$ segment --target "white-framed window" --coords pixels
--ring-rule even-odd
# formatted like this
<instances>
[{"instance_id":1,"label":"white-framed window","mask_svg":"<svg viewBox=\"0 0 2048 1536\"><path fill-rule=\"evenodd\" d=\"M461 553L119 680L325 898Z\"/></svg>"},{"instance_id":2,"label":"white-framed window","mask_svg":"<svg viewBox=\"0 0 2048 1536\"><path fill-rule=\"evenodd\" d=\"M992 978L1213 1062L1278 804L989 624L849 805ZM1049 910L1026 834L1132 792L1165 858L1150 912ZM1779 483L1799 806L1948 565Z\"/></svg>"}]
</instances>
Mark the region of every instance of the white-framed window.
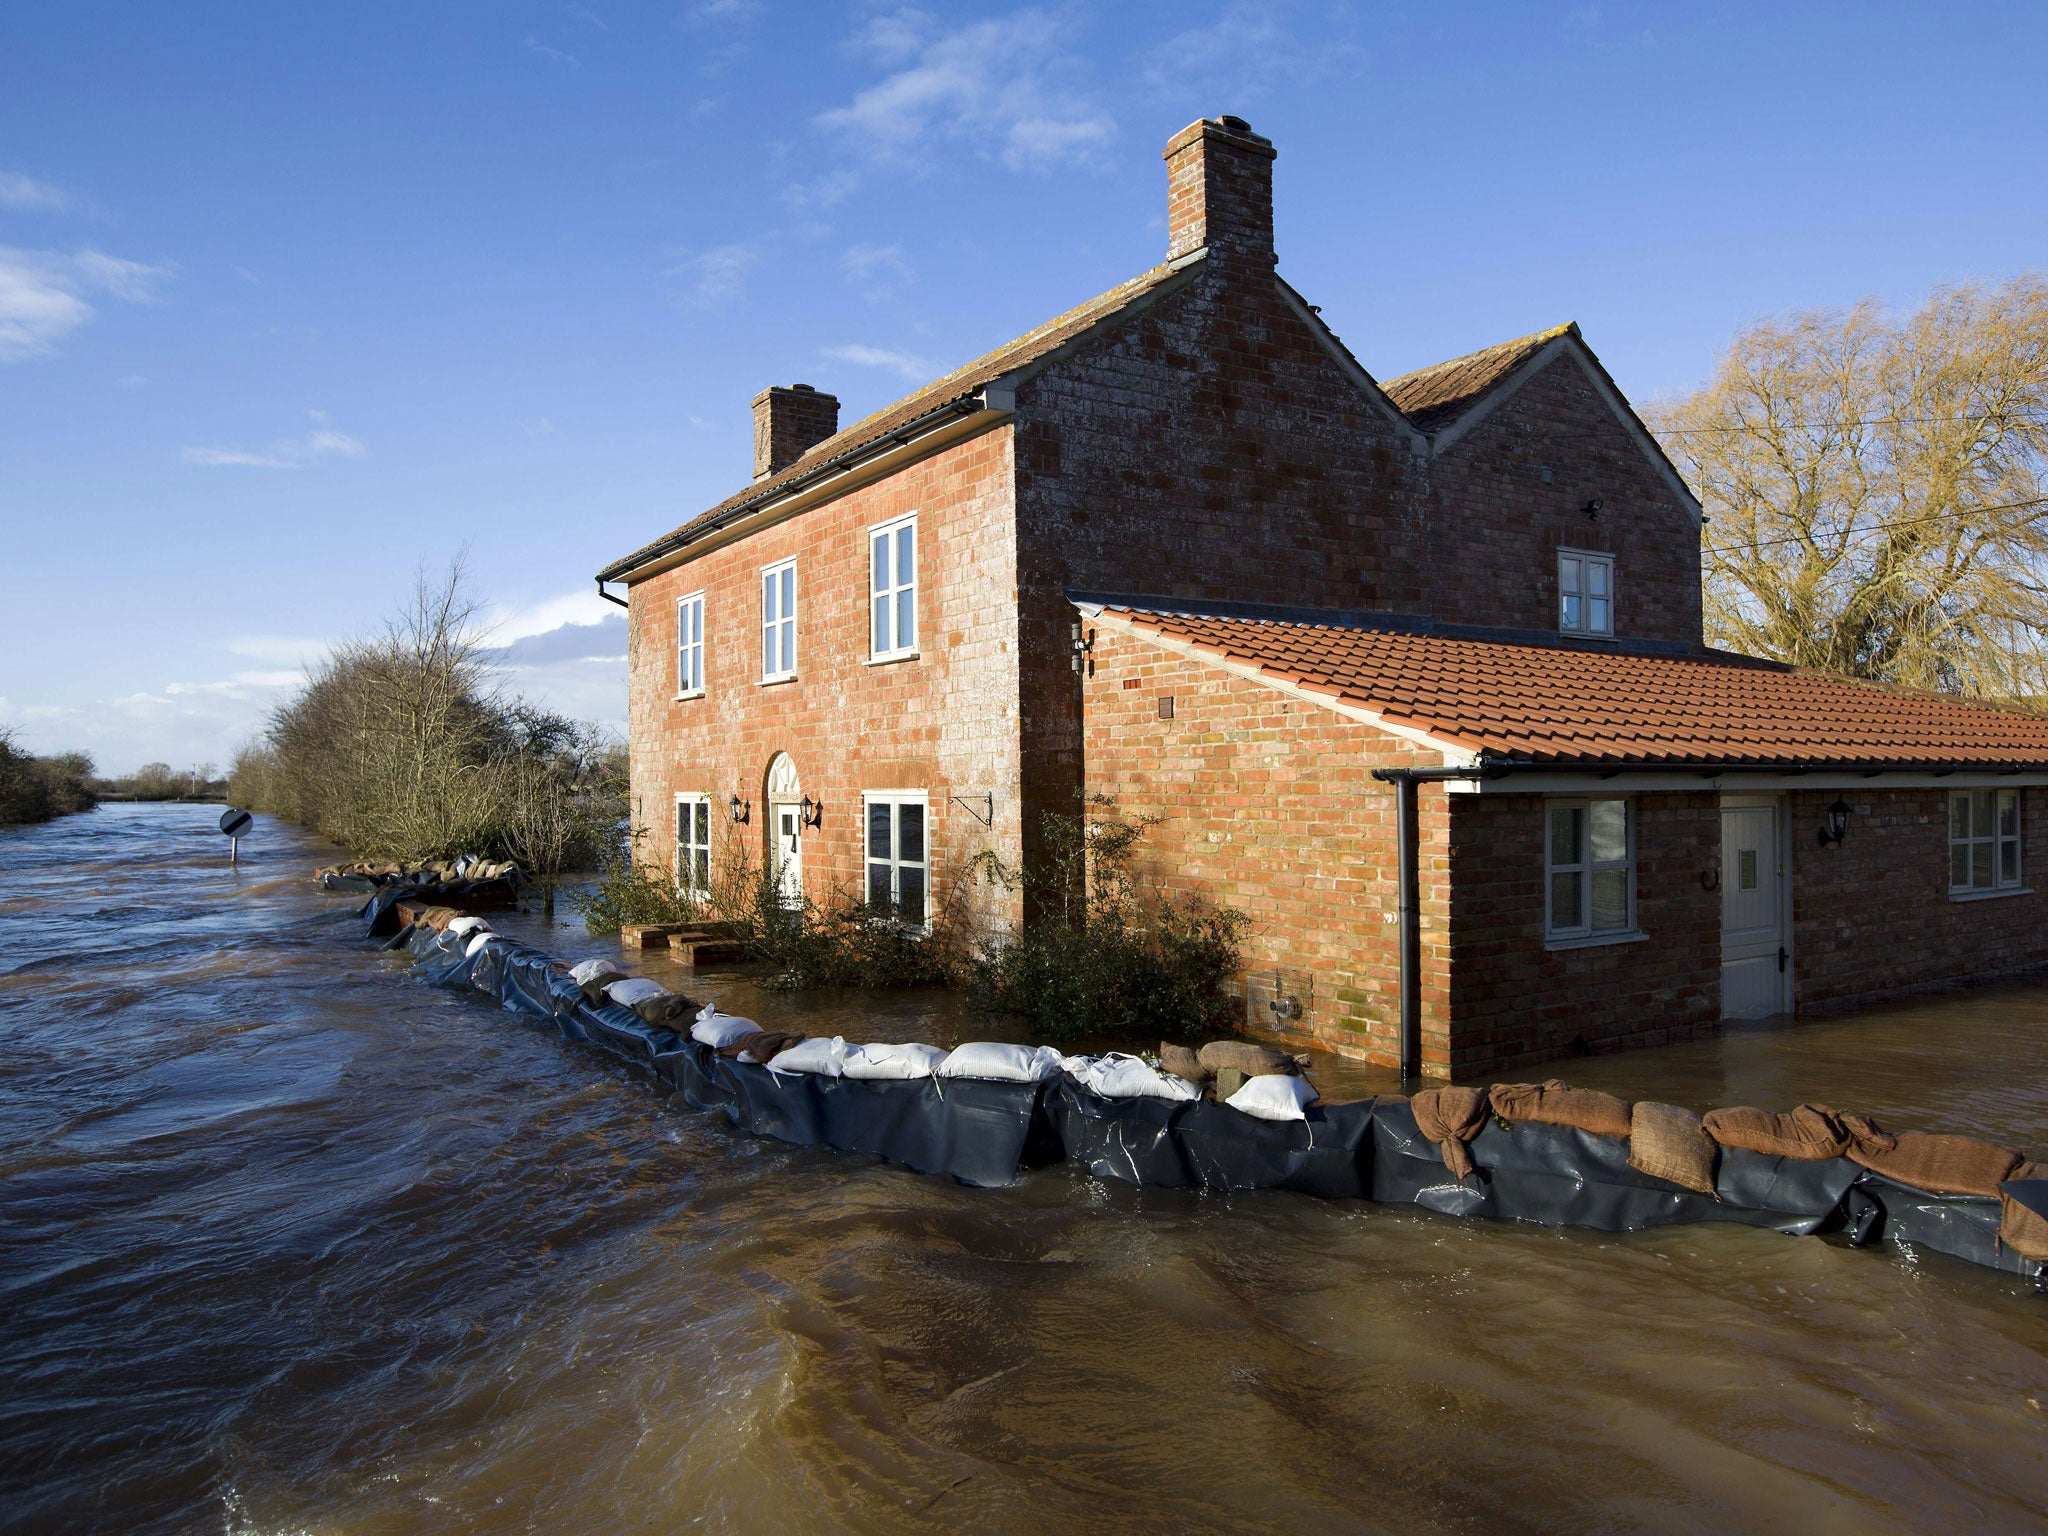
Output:
<instances>
[{"instance_id":1,"label":"white-framed window","mask_svg":"<svg viewBox=\"0 0 2048 1536\"><path fill-rule=\"evenodd\" d=\"M704 593L698 592L678 600L676 612L677 636L677 696L684 699L704 692Z\"/></svg>"},{"instance_id":2,"label":"white-framed window","mask_svg":"<svg viewBox=\"0 0 2048 1536\"><path fill-rule=\"evenodd\" d=\"M1629 800L1615 799L1553 799L1546 801L1546 932L1555 941L1634 932L1634 831Z\"/></svg>"},{"instance_id":3,"label":"white-framed window","mask_svg":"<svg viewBox=\"0 0 2048 1536\"><path fill-rule=\"evenodd\" d=\"M762 682L775 681L795 676L797 668L796 563L793 559L764 568L762 575Z\"/></svg>"},{"instance_id":4,"label":"white-framed window","mask_svg":"<svg viewBox=\"0 0 2048 1536\"><path fill-rule=\"evenodd\" d=\"M701 794L677 794L675 798L675 868L678 894L701 899L709 894L711 873L711 804L708 796Z\"/></svg>"},{"instance_id":5,"label":"white-framed window","mask_svg":"<svg viewBox=\"0 0 2048 1536\"><path fill-rule=\"evenodd\" d=\"M871 658L879 660L916 654L918 642L917 526L915 514L869 529L870 609Z\"/></svg>"},{"instance_id":6,"label":"white-framed window","mask_svg":"<svg viewBox=\"0 0 2048 1536\"><path fill-rule=\"evenodd\" d=\"M2021 880L2020 792L2015 789L1975 789L1950 792L1950 891L1957 893L2019 888Z\"/></svg>"},{"instance_id":7,"label":"white-framed window","mask_svg":"<svg viewBox=\"0 0 2048 1536\"><path fill-rule=\"evenodd\" d=\"M864 795L866 894L870 906L891 908L904 923L923 929L928 921L928 804L925 792L871 792Z\"/></svg>"},{"instance_id":8,"label":"white-framed window","mask_svg":"<svg viewBox=\"0 0 2048 1536\"><path fill-rule=\"evenodd\" d=\"M1613 636L1614 557L1610 554L1561 548L1558 556L1559 626L1562 633L1596 636Z\"/></svg>"}]
</instances>

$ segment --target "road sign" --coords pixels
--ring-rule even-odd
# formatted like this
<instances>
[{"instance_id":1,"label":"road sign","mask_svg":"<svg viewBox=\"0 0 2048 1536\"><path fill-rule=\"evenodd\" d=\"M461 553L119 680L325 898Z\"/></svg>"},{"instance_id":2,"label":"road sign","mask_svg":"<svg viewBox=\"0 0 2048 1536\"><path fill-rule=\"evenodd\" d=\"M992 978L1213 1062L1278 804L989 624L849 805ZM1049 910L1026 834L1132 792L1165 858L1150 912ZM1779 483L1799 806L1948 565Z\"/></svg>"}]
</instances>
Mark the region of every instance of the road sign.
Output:
<instances>
[{"instance_id":1,"label":"road sign","mask_svg":"<svg viewBox=\"0 0 2048 1536\"><path fill-rule=\"evenodd\" d=\"M235 838L247 833L252 824L253 819L249 812L230 808L220 816L219 828L222 834Z\"/></svg>"}]
</instances>

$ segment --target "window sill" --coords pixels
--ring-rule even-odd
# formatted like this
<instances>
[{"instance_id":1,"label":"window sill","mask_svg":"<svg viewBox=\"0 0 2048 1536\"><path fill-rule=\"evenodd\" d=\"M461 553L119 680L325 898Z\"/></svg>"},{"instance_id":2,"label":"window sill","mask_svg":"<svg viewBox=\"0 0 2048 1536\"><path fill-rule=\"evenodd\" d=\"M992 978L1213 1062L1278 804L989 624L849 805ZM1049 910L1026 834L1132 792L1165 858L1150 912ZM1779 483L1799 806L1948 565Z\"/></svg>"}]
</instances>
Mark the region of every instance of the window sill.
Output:
<instances>
[{"instance_id":1,"label":"window sill","mask_svg":"<svg viewBox=\"0 0 2048 1536\"><path fill-rule=\"evenodd\" d=\"M1558 632L1560 639L1609 644L1617 643L1617 636L1612 633L1599 633L1587 631L1576 631L1561 628Z\"/></svg>"},{"instance_id":2,"label":"window sill","mask_svg":"<svg viewBox=\"0 0 2048 1536\"><path fill-rule=\"evenodd\" d=\"M793 683L799 680L799 673L790 673L774 677L764 678L757 681L756 687L770 687Z\"/></svg>"},{"instance_id":3,"label":"window sill","mask_svg":"<svg viewBox=\"0 0 2048 1536\"><path fill-rule=\"evenodd\" d=\"M706 689L699 688L694 690L679 693L673 696L673 702L683 702L706 697Z\"/></svg>"},{"instance_id":4,"label":"window sill","mask_svg":"<svg viewBox=\"0 0 2048 1536\"><path fill-rule=\"evenodd\" d=\"M920 659L921 652L915 650L868 656L861 664L868 666L881 666Z\"/></svg>"},{"instance_id":5,"label":"window sill","mask_svg":"<svg viewBox=\"0 0 2048 1536\"><path fill-rule=\"evenodd\" d=\"M1630 930L1560 938L1556 937L1546 938L1545 949L1551 951L1584 949L1646 941L1650 936L1639 930Z\"/></svg>"},{"instance_id":6,"label":"window sill","mask_svg":"<svg viewBox=\"0 0 2048 1536\"><path fill-rule=\"evenodd\" d=\"M1961 890L1951 889L1947 897L1951 902L1965 903L2029 895L2035 894L2032 888L2023 885L1979 890L1975 889Z\"/></svg>"}]
</instances>

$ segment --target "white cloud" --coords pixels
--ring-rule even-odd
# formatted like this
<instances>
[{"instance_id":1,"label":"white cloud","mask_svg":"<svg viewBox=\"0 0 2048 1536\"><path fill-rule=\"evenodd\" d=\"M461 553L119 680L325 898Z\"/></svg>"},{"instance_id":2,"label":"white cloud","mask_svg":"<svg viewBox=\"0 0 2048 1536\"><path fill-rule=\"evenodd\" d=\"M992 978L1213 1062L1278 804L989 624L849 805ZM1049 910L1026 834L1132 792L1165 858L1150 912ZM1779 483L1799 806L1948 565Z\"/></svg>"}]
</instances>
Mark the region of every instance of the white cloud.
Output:
<instances>
[{"instance_id":1,"label":"white cloud","mask_svg":"<svg viewBox=\"0 0 2048 1536\"><path fill-rule=\"evenodd\" d=\"M1182 30L1150 50L1140 61L1140 77L1153 97L1182 101L1207 114L1237 110L1283 86L1297 88L1339 64L1363 59L1362 51L1349 42L1325 40L1312 49L1299 41L1286 20L1287 6L1251 0L1234 0L1208 25Z\"/></svg>"},{"instance_id":2,"label":"white cloud","mask_svg":"<svg viewBox=\"0 0 2048 1536\"><path fill-rule=\"evenodd\" d=\"M102 293L127 302L149 302L155 298L154 285L169 269L113 257L89 248L71 253L0 246L0 363L18 362L52 353L62 338L94 317L96 312L87 298Z\"/></svg>"},{"instance_id":3,"label":"white cloud","mask_svg":"<svg viewBox=\"0 0 2048 1536\"><path fill-rule=\"evenodd\" d=\"M315 426L301 437L275 440L261 450L211 447L188 447L181 451L184 462L209 467L243 467L281 469L308 468L330 459L363 457L366 449L358 439L330 427L325 412L313 411L307 413Z\"/></svg>"},{"instance_id":4,"label":"white cloud","mask_svg":"<svg viewBox=\"0 0 2048 1536\"><path fill-rule=\"evenodd\" d=\"M19 727L28 750L44 753L79 750L91 753L101 773L115 776L130 773L147 761L163 761L180 768L210 762L223 769L239 746L261 732L272 709L304 679L298 671L268 669L240 671L209 682L173 682L163 687L74 705L13 706L0 699L0 722Z\"/></svg>"},{"instance_id":5,"label":"white cloud","mask_svg":"<svg viewBox=\"0 0 2048 1536\"><path fill-rule=\"evenodd\" d=\"M919 164L928 159L936 140L968 141L1013 169L1044 170L1061 163L1089 163L1116 132L1113 119L1079 85L1085 62L1070 46L1066 20L1042 11L1029 9L936 33L930 15L906 9L872 20L856 39L856 47L896 71L846 104L822 114L815 121L863 159Z\"/></svg>"},{"instance_id":6,"label":"white cloud","mask_svg":"<svg viewBox=\"0 0 2048 1536\"><path fill-rule=\"evenodd\" d=\"M0 171L0 208L33 212L66 212L76 207L76 200L62 188L17 172Z\"/></svg>"},{"instance_id":7,"label":"white cloud","mask_svg":"<svg viewBox=\"0 0 2048 1536\"><path fill-rule=\"evenodd\" d=\"M725 307L744 297L746 279L759 262L758 253L744 245L727 245L709 249L670 268L665 275L684 281L683 302L691 308L714 309Z\"/></svg>"},{"instance_id":8,"label":"white cloud","mask_svg":"<svg viewBox=\"0 0 2048 1536\"><path fill-rule=\"evenodd\" d=\"M860 290L868 301L880 301L892 296L900 287L914 280L915 273L898 245L855 244L842 253L840 264L842 273L850 284Z\"/></svg>"},{"instance_id":9,"label":"white cloud","mask_svg":"<svg viewBox=\"0 0 2048 1536\"><path fill-rule=\"evenodd\" d=\"M284 636L248 636L222 642L221 648L232 654L275 666L295 666L304 668L325 657L332 647L332 643L324 639Z\"/></svg>"},{"instance_id":10,"label":"white cloud","mask_svg":"<svg viewBox=\"0 0 2048 1536\"><path fill-rule=\"evenodd\" d=\"M523 38L523 46L529 51L573 68L580 68L580 60L574 55L541 41L538 37L529 33Z\"/></svg>"},{"instance_id":11,"label":"white cloud","mask_svg":"<svg viewBox=\"0 0 2048 1536\"><path fill-rule=\"evenodd\" d=\"M856 344L821 349L824 357L858 366L882 368L898 374L910 382L919 383L935 377L938 370L925 359L899 351Z\"/></svg>"},{"instance_id":12,"label":"white cloud","mask_svg":"<svg viewBox=\"0 0 2048 1536\"><path fill-rule=\"evenodd\" d=\"M521 607L494 607L485 614L484 626L486 642L495 646L507 646L517 641L548 633L565 626L586 626L600 624L625 612L615 604L600 598L594 587L576 590Z\"/></svg>"}]
</instances>

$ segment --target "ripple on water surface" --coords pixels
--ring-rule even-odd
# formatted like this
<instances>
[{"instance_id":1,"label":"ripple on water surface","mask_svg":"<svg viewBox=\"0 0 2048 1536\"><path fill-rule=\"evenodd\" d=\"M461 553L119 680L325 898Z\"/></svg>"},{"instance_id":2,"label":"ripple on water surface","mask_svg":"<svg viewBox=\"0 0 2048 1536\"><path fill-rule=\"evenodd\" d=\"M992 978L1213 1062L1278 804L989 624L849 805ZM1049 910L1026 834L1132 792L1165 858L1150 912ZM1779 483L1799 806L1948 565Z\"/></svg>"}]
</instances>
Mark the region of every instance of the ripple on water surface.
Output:
<instances>
[{"instance_id":1,"label":"ripple on water surface","mask_svg":"<svg viewBox=\"0 0 2048 1536\"><path fill-rule=\"evenodd\" d=\"M1277 1195L1227 1199L1100 1185L1055 1168L1006 1191L974 1191L845 1157L748 1139L663 1101L630 1073L474 1001L416 986L302 878L330 849L268 821L231 873L208 807L111 807L49 827L0 832L0 1181L0 1522L19 1530L445 1531L616 1530L1438 1531L2035 1529L2048 1502L2048 1301L1966 1266L1716 1225L1609 1238ZM1820 1096L1926 1126L1974 1127L2048 1151L2041 1043L2048 993L2032 988L1965 994L1838 1022L1568 1065L1573 1080L1698 1105ZM947 1037L969 1024L946 998L776 1000L730 978L691 980L732 1008L867 1037ZM564 954L603 948L559 928L545 939ZM1324 1087L1377 1085L1330 1063Z\"/></svg>"}]
</instances>

